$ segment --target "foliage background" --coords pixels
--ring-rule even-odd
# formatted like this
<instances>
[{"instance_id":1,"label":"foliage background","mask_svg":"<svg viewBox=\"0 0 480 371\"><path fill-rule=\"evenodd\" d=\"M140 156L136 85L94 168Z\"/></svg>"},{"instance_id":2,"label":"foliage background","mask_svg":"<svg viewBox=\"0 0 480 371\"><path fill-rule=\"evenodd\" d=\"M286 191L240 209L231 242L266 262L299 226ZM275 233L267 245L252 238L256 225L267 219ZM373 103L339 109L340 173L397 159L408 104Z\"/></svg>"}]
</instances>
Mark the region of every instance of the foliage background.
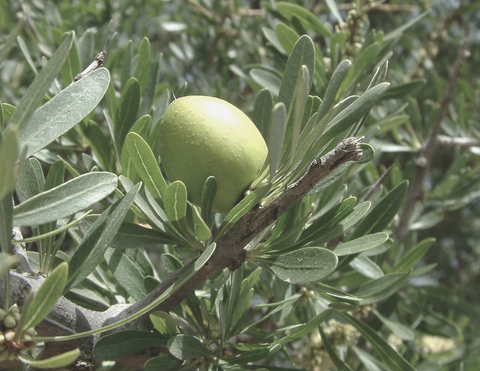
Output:
<instances>
[{"instance_id":1,"label":"foliage background","mask_svg":"<svg viewBox=\"0 0 480 371\"><path fill-rule=\"evenodd\" d=\"M21 1L8 0L0 2L0 82L1 101L16 105L35 76L16 39L7 39L19 24L19 13L28 10L27 24L18 31L36 67L40 68L58 46L64 32L75 30L77 38L93 38L95 46L91 50L79 50L82 67L86 66L99 50L108 50L106 65L117 88L122 80L121 71L126 44L131 40L134 55L144 36L149 39L152 52L160 61L160 71L155 96L157 119L170 98L171 90L176 96L198 94L220 97L251 113L254 100L262 82L257 72L267 70L266 66L282 72L287 59L265 38L264 27L274 29L281 16L272 9L274 1L207 0L171 1L137 0L99 1ZM464 62L441 128L441 135L479 139L479 98L480 31L476 28L480 21L479 1L440 1L390 1L377 4L370 2L336 2L341 15L344 19L352 7L360 7L364 12L357 26L365 31L371 28L388 33L400 27L426 10L431 10L427 16L405 31L389 60L389 72L387 80L396 85L424 78L426 83L396 99L384 99L374 109L365 124L367 128L379 121L385 124L372 143L377 149L376 159L351 185L352 192L373 183L392 164L397 165L385 183L387 189L398 179L411 179L421 145L428 136L446 89L467 25L471 25L469 44L470 55ZM407 241L419 241L428 237L435 237L437 241L421 262L424 266L436 264L435 269L410 281L410 285L443 287L443 297L467 302L478 310L479 305L480 257L479 147L449 146L439 148L425 182L424 207L418 214L427 215L419 229L407 236ZM461 356L445 355L445 369L458 369L461 360L469 371L478 369L480 362L477 356L480 340L477 328L466 316L456 315L441 302L424 301L420 296L419 306L432 306L462 329L462 343L467 345ZM337 20L325 2L304 0L294 2L310 10L335 30ZM316 35L315 39L329 62L333 63L335 55L329 53L330 39ZM395 123L381 121L406 101L411 105L404 111L408 116L397 117ZM446 179L457 172L455 186L447 187ZM356 50L345 48L343 57L355 58ZM46 171L51 159L46 158L43 163ZM316 94L322 95L324 88L317 86ZM447 188L435 193L439 184ZM460 158L464 163L456 168Z\"/></svg>"}]
</instances>

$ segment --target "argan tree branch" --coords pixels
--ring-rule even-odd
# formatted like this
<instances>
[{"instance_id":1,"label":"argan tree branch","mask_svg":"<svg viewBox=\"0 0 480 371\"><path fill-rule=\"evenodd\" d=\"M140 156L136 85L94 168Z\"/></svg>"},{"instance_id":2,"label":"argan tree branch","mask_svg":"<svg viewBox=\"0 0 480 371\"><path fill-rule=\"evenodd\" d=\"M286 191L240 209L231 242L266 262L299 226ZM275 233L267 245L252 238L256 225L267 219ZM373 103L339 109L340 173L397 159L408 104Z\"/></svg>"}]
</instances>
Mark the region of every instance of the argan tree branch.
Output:
<instances>
[{"instance_id":1,"label":"argan tree branch","mask_svg":"<svg viewBox=\"0 0 480 371\"><path fill-rule=\"evenodd\" d=\"M233 270L238 268L245 261L245 247L259 233L274 222L286 211L304 198L316 184L341 165L349 161L358 161L363 153L359 144L360 140L355 138L348 138L341 142L331 151L320 158L313 161L304 176L298 181L290 186L281 194L269 204L264 207L255 207L245 215L218 241L216 249L209 261L178 291L171 295L153 310L169 311L194 292L194 290L211 277L226 268ZM47 318L38 327L39 336L65 335L71 333L79 333L104 326L122 319L134 313L151 303L171 286L191 265L192 261L183 268L173 273L153 291L142 300L132 305L114 305L104 312L94 312L78 306L65 299L61 298ZM43 281L43 277L36 275L23 275L13 272L10 293L15 293L11 299L21 305L23 300L30 289L36 291ZM61 342L54 342L48 343L48 353L49 357L79 346L83 348L83 357L79 362L84 362L91 359L91 350L98 336L76 341L69 341L67 347ZM121 359L122 364L136 367L146 361L145 354L134 354ZM148 313L114 331L130 328L136 328L140 325L151 327Z\"/></svg>"},{"instance_id":2,"label":"argan tree branch","mask_svg":"<svg viewBox=\"0 0 480 371\"><path fill-rule=\"evenodd\" d=\"M434 156L440 146L439 135L440 127L444 117L459 75L460 69L464 60L467 56L467 47L470 28L467 28L466 34L463 40L446 92L440 104L440 109L431 133L422 150L421 156L417 159L415 177L410 187L410 191L407 198L405 206L402 213L397 227L395 233L399 243L402 243L408 233L410 222L416 203L422 199L424 181L429 171Z\"/></svg>"}]
</instances>

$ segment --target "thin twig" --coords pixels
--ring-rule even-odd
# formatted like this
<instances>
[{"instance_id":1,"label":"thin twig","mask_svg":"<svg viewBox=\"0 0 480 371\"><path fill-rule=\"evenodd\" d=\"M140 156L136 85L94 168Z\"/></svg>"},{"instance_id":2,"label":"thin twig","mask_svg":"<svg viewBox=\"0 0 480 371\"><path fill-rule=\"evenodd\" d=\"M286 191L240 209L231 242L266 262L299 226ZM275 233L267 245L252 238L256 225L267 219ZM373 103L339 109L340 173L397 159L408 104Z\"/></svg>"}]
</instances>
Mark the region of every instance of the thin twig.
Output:
<instances>
[{"instance_id":1,"label":"thin twig","mask_svg":"<svg viewBox=\"0 0 480 371\"><path fill-rule=\"evenodd\" d=\"M94 60L85 70L78 74L76 76L73 81L74 82L80 81L79 80L103 65L103 62L106 55L106 51L101 51L101 52L97 54Z\"/></svg>"}]
</instances>

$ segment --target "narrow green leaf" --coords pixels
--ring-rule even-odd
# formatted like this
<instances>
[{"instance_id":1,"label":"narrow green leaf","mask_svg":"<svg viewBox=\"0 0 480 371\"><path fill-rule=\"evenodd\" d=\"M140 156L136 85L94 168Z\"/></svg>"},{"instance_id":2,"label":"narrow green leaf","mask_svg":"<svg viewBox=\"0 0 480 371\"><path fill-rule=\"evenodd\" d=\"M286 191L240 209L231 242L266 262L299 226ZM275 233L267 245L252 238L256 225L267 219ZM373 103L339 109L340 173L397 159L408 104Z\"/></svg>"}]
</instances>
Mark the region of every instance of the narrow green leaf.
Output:
<instances>
[{"instance_id":1,"label":"narrow green leaf","mask_svg":"<svg viewBox=\"0 0 480 371\"><path fill-rule=\"evenodd\" d=\"M200 241L204 241L208 240L211 236L211 232L204 220L202 218L199 211L197 207L192 207L193 214L194 232L197 237Z\"/></svg>"},{"instance_id":2,"label":"narrow green leaf","mask_svg":"<svg viewBox=\"0 0 480 371\"><path fill-rule=\"evenodd\" d=\"M391 191L381 200L361 222L355 230L350 238L352 240L370 233L380 232L385 229L399 211L402 206L408 190L408 181L405 180Z\"/></svg>"},{"instance_id":3,"label":"narrow green leaf","mask_svg":"<svg viewBox=\"0 0 480 371\"><path fill-rule=\"evenodd\" d=\"M262 30L263 34L267 40L270 44L272 46L280 53L284 55L288 55L284 48L281 44L275 31L271 29L266 27L262 27Z\"/></svg>"},{"instance_id":4,"label":"narrow green leaf","mask_svg":"<svg viewBox=\"0 0 480 371\"><path fill-rule=\"evenodd\" d=\"M307 67L310 80L308 83L308 87L310 87L315 71L315 50L312 39L305 35L299 38L294 47L287 61L278 97L279 102L284 102L287 112L289 112L293 103L297 82L301 73L301 66L304 65Z\"/></svg>"},{"instance_id":5,"label":"narrow green leaf","mask_svg":"<svg viewBox=\"0 0 480 371\"><path fill-rule=\"evenodd\" d=\"M209 176L206 180L203 188L201 200L201 217L205 222L207 226L211 226L213 219L212 207L216 192L217 188L217 182L215 176Z\"/></svg>"},{"instance_id":6,"label":"narrow green leaf","mask_svg":"<svg viewBox=\"0 0 480 371\"><path fill-rule=\"evenodd\" d=\"M405 272L409 271L420 261L436 240L435 238L428 238L423 240L416 245L405 253L402 257L398 263L394 268L392 272L396 273Z\"/></svg>"},{"instance_id":7,"label":"narrow green leaf","mask_svg":"<svg viewBox=\"0 0 480 371\"><path fill-rule=\"evenodd\" d=\"M33 113L29 122L23 126L20 135L20 140L21 146L28 146L27 157L33 154L46 146L65 133L73 127L96 107L104 95L109 83L110 78L108 70L104 68L99 68L75 83L70 85ZM16 112L21 108L19 107Z\"/></svg>"},{"instance_id":8,"label":"narrow green leaf","mask_svg":"<svg viewBox=\"0 0 480 371\"><path fill-rule=\"evenodd\" d=\"M5 197L0 200L0 247L2 252L7 254L11 254L12 247L11 242L12 237L13 219L13 197Z\"/></svg>"},{"instance_id":9,"label":"narrow green leaf","mask_svg":"<svg viewBox=\"0 0 480 371\"><path fill-rule=\"evenodd\" d=\"M137 224L123 222L117 234L111 243L111 246L119 249L136 248L156 246L163 244L175 244L179 242L172 238L167 234L154 229L143 227Z\"/></svg>"},{"instance_id":10,"label":"narrow green leaf","mask_svg":"<svg viewBox=\"0 0 480 371\"><path fill-rule=\"evenodd\" d=\"M400 35L406 30L412 26L423 18L430 13L430 10L429 10L422 13L413 19L394 30L390 32L384 36L384 42L390 41L390 40L394 39Z\"/></svg>"},{"instance_id":11,"label":"narrow green leaf","mask_svg":"<svg viewBox=\"0 0 480 371\"><path fill-rule=\"evenodd\" d=\"M209 356L210 352L202 342L193 336L180 334L171 338L168 342L167 346L170 353L177 358L181 360L185 360L192 359Z\"/></svg>"},{"instance_id":12,"label":"narrow green leaf","mask_svg":"<svg viewBox=\"0 0 480 371\"><path fill-rule=\"evenodd\" d=\"M397 336L401 339L407 341L413 341L415 337L415 332L406 326L398 322L390 320L382 315L376 310L374 310L375 315L379 318L381 322Z\"/></svg>"},{"instance_id":13,"label":"narrow green leaf","mask_svg":"<svg viewBox=\"0 0 480 371\"><path fill-rule=\"evenodd\" d=\"M64 262L59 265L49 274L36 293L34 298L29 307L27 312L24 324L24 328L28 328L36 326L39 323L48 315L58 300L61 296L67 280L68 274L68 263Z\"/></svg>"},{"instance_id":14,"label":"narrow green leaf","mask_svg":"<svg viewBox=\"0 0 480 371\"><path fill-rule=\"evenodd\" d=\"M20 48L25 58L32 69L34 71L35 75L38 75L38 71L33 61L27 46L25 43L25 42L21 36L19 36L21 35L17 36L17 41ZM2 121L0 121L0 122L4 122Z\"/></svg>"},{"instance_id":15,"label":"narrow green leaf","mask_svg":"<svg viewBox=\"0 0 480 371\"><path fill-rule=\"evenodd\" d=\"M93 270L96 267L110 243L113 239L122 223L123 219L140 187L141 182L134 187L121 199L104 211L91 227L71 258L69 276L65 290L66 292L87 277Z\"/></svg>"},{"instance_id":16,"label":"narrow green leaf","mask_svg":"<svg viewBox=\"0 0 480 371\"><path fill-rule=\"evenodd\" d=\"M286 108L284 103L280 102L275 105L271 113L271 116L268 128L268 132L267 143L269 151L270 173L270 181L273 180L276 173L282 152L284 140L287 121L287 115Z\"/></svg>"},{"instance_id":17,"label":"narrow green leaf","mask_svg":"<svg viewBox=\"0 0 480 371\"><path fill-rule=\"evenodd\" d=\"M115 278L128 294L138 301L145 297L148 293L144 285L144 278L138 267L123 253L116 249L108 248L105 253L105 259L110 270Z\"/></svg>"},{"instance_id":18,"label":"narrow green leaf","mask_svg":"<svg viewBox=\"0 0 480 371\"><path fill-rule=\"evenodd\" d=\"M179 221L186 218L187 198L187 191L185 185L180 181L175 181L167 187L165 191L164 198L165 211L170 222L171 221Z\"/></svg>"},{"instance_id":19,"label":"narrow green leaf","mask_svg":"<svg viewBox=\"0 0 480 371\"><path fill-rule=\"evenodd\" d=\"M271 92L267 89L262 89L257 95L254 105L252 116L252 120L255 124L264 138L267 139L267 132L273 107L273 97Z\"/></svg>"},{"instance_id":20,"label":"narrow green leaf","mask_svg":"<svg viewBox=\"0 0 480 371\"><path fill-rule=\"evenodd\" d=\"M36 225L51 222L71 215L90 206L104 198L114 191L117 185L118 179L115 174L102 172L97 172L93 173L88 173L73 179L59 186L30 198L14 208L14 221L15 225Z\"/></svg>"},{"instance_id":21,"label":"narrow green leaf","mask_svg":"<svg viewBox=\"0 0 480 371\"><path fill-rule=\"evenodd\" d=\"M297 284L305 284L317 281L328 276L335 270L338 260L335 254L329 250L318 247L307 247L282 255L275 259L269 259L268 262L271 270L281 279L290 283Z\"/></svg>"},{"instance_id":22,"label":"narrow green leaf","mask_svg":"<svg viewBox=\"0 0 480 371\"><path fill-rule=\"evenodd\" d=\"M298 5L284 2L278 2L276 3L278 10L283 17L291 21L294 17L298 19L303 27L308 30L313 31L320 36L327 37L331 37L332 33L325 27L315 15L306 9Z\"/></svg>"},{"instance_id":23,"label":"narrow green leaf","mask_svg":"<svg viewBox=\"0 0 480 371\"><path fill-rule=\"evenodd\" d=\"M121 164L122 174L128 178L135 183L140 179L134 165L127 148L125 140L122 148L121 157ZM134 124L131 128L129 132L134 132L140 135L143 139L147 140L151 127L152 119L150 115L144 115L139 118Z\"/></svg>"},{"instance_id":24,"label":"narrow green leaf","mask_svg":"<svg viewBox=\"0 0 480 371\"><path fill-rule=\"evenodd\" d=\"M83 127L83 132L88 140L92 149L99 161L105 171L114 172L116 171L115 164L115 160L114 149L111 143L107 138L102 130L96 122L89 120Z\"/></svg>"},{"instance_id":25,"label":"narrow green leaf","mask_svg":"<svg viewBox=\"0 0 480 371\"><path fill-rule=\"evenodd\" d=\"M121 358L147 348L160 345L165 345L166 343L165 339L157 333L147 331L129 330L125 330L102 336L95 344L93 351L94 356L99 359L106 360Z\"/></svg>"},{"instance_id":26,"label":"narrow green leaf","mask_svg":"<svg viewBox=\"0 0 480 371\"><path fill-rule=\"evenodd\" d=\"M21 203L32 197L39 194L44 190L45 184L45 180L43 170L41 165L39 161L35 158L30 158L25 160L20 173L16 187L16 193Z\"/></svg>"},{"instance_id":27,"label":"narrow green leaf","mask_svg":"<svg viewBox=\"0 0 480 371\"><path fill-rule=\"evenodd\" d=\"M133 43L132 40L129 40L125 48L123 60L123 66L121 76L121 91L123 91L124 87L125 87L127 82L131 76L131 69L132 51L132 47Z\"/></svg>"},{"instance_id":28,"label":"narrow green leaf","mask_svg":"<svg viewBox=\"0 0 480 371\"><path fill-rule=\"evenodd\" d=\"M291 166L294 160L297 151L298 141L302 127L304 115L310 88L309 83L309 72L307 66L302 65L300 74L296 85L294 101L292 107L293 111L290 115L291 128L288 132L290 145L290 156L289 165Z\"/></svg>"},{"instance_id":29,"label":"narrow green leaf","mask_svg":"<svg viewBox=\"0 0 480 371\"><path fill-rule=\"evenodd\" d=\"M3 137L0 143L0 201L5 197L10 197L16 186L18 175L18 171L15 165L18 162L20 153L19 136L18 130L16 126L10 124L6 128L3 134ZM0 125L4 125L2 121Z\"/></svg>"},{"instance_id":30,"label":"narrow green leaf","mask_svg":"<svg viewBox=\"0 0 480 371\"><path fill-rule=\"evenodd\" d=\"M50 87L58 73L70 49L73 39L73 32L68 34L68 35L51 58L47 64L40 72L24 94L10 120L10 124L18 124L22 136L34 112L40 103L44 95Z\"/></svg>"},{"instance_id":31,"label":"narrow green leaf","mask_svg":"<svg viewBox=\"0 0 480 371\"><path fill-rule=\"evenodd\" d=\"M339 24L340 24L344 23L339 11L334 0L326 0L326 3L332 13L336 19Z\"/></svg>"},{"instance_id":32,"label":"narrow green leaf","mask_svg":"<svg viewBox=\"0 0 480 371\"><path fill-rule=\"evenodd\" d=\"M149 67L146 87L142 95L141 106L140 111L140 115L144 115L148 114L152 110L152 106L155 96L155 95L162 57L162 54L160 54L157 60L151 61Z\"/></svg>"},{"instance_id":33,"label":"narrow green leaf","mask_svg":"<svg viewBox=\"0 0 480 371\"><path fill-rule=\"evenodd\" d=\"M216 241L228 231L236 222L256 205L269 191L271 187L271 184L267 184L257 189L251 193L247 196L241 201L229 212L224 220L218 229L214 237L214 241Z\"/></svg>"},{"instance_id":34,"label":"narrow green leaf","mask_svg":"<svg viewBox=\"0 0 480 371\"><path fill-rule=\"evenodd\" d=\"M122 92L119 106L115 114L115 129L119 143L118 144L120 149L127 134L136 120L139 112L140 102L140 85L136 78L132 77L127 82Z\"/></svg>"},{"instance_id":35,"label":"narrow green leaf","mask_svg":"<svg viewBox=\"0 0 480 371\"><path fill-rule=\"evenodd\" d=\"M249 72L250 77L259 85L263 88L268 89L272 94L276 96L279 94L281 83L281 79L274 73L268 70L259 68L252 68Z\"/></svg>"},{"instance_id":36,"label":"narrow green leaf","mask_svg":"<svg viewBox=\"0 0 480 371\"><path fill-rule=\"evenodd\" d=\"M176 335L181 333L176 322L174 318L168 313L160 311L157 311L150 314L150 319L156 330L163 336L168 339Z\"/></svg>"},{"instance_id":37,"label":"narrow green leaf","mask_svg":"<svg viewBox=\"0 0 480 371\"><path fill-rule=\"evenodd\" d=\"M337 369L339 371L352 371L352 370L346 363L341 360L337 354L328 340L328 338L325 334L321 326L318 327L322 340L323 344L329 355L330 359Z\"/></svg>"},{"instance_id":38,"label":"narrow green leaf","mask_svg":"<svg viewBox=\"0 0 480 371\"><path fill-rule=\"evenodd\" d=\"M338 313L353 325L372 346L375 351L391 369L393 371L415 371L414 367L409 363L395 350L384 340L378 335L376 331L361 321L346 313L340 312Z\"/></svg>"},{"instance_id":39,"label":"narrow green leaf","mask_svg":"<svg viewBox=\"0 0 480 371\"><path fill-rule=\"evenodd\" d=\"M410 272L405 273L400 273L390 274L364 284L351 292L350 293L362 299L362 305L366 305L378 302L388 297L400 289L408 280Z\"/></svg>"},{"instance_id":40,"label":"narrow green leaf","mask_svg":"<svg viewBox=\"0 0 480 371\"><path fill-rule=\"evenodd\" d=\"M82 71L80 63L80 59L76 45L75 41L74 41L60 71L61 77L64 85L67 86L74 81L76 75Z\"/></svg>"},{"instance_id":41,"label":"narrow green leaf","mask_svg":"<svg viewBox=\"0 0 480 371\"><path fill-rule=\"evenodd\" d=\"M151 149L145 140L138 134L134 132L130 132L126 137L125 144L131 159L141 179L154 198L159 199L163 199L167 187L166 182L161 172L156 159Z\"/></svg>"},{"instance_id":42,"label":"narrow green leaf","mask_svg":"<svg viewBox=\"0 0 480 371\"><path fill-rule=\"evenodd\" d=\"M366 251L370 250L386 242L389 237L387 233L378 233L369 235L352 240L345 243L341 243L337 245L334 251L337 256L342 256L356 254Z\"/></svg>"},{"instance_id":43,"label":"narrow green leaf","mask_svg":"<svg viewBox=\"0 0 480 371\"><path fill-rule=\"evenodd\" d=\"M390 87L382 98L383 99L397 99L407 97L411 97L414 93L422 88L426 83L426 79L420 79L414 80L406 83L393 86Z\"/></svg>"},{"instance_id":44,"label":"narrow green leaf","mask_svg":"<svg viewBox=\"0 0 480 371\"><path fill-rule=\"evenodd\" d=\"M384 272L382 270L377 264L367 257L363 256L359 256L354 258L350 257L349 265L353 268L359 273L366 277L373 279L378 279L384 276Z\"/></svg>"},{"instance_id":45,"label":"narrow green leaf","mask_svg":"<svg viewBox=\"0 0 480 371\"><path fill-rule=\"evenodd\" d=\"M346 108L343 110L329 122L327 128L314 148L320 149L336 136L347 129L370 111L374 104L378 101L388 88L390 84L388 83L382 83L367 91Z\"/></svg>"},{"instance_id":46,"label":"narrow green leaf","mask_svg":"<svg viewBox=\"0 0 480 371\"><path fill-rule=\"evenodd\" d=\"M298 327L293 330L291 330L289 334L283 338L280 339L276 342L283 345L287 343L303 337L312 331L317 328L321 328L321 324L326 321L333 311L331 309L327 309L314 317L304 324Z\"/></svg>"},{"instance_id":47,"label":"narrow green leaf","mask_svg":"<svg viewBox=\"0 0 480 371\"><path fill-rule=\"evenodd\" d=\"M165 354L157 357L151 358L145 363L144 368L145 371L156 371L160 370L165 371L175 371L179 370L181 366L181 362L176 358L170 354Z\"/></svg>"},{"instance_id":48,"label":"narrow green leaf","mask_svg":"<svg viewBox=\"0 0 480 371\"><path fill-rule=\"evenodd\" d=\"M169 273L173 272L183 267L183 264L173 255L168 253L164 253L161 257L162 264L165 270Z\"/></svg>"},{"instance_id":49,"label":"narrow green leaf","mask_svg":"<svg viewBox=\"0 0 480 371\"><path fill-rule=\"evenodd\" d=\"M295 30L283 23L279 22L276 27L275 31L278 39L282 46L288 54L290 54L296 42L300 36Z\"/></svg>"},{"instance_id":50,"label":"narrow green leaf","mask_svg":"<svg viewBox=\"0 0 480 371\"><path fill-rule=\"evenodd\" d=\"M54 369L64 367L69 365L76 361L82 352L78 348L73 350L50 358L39 360L34 360L29 357L25 355L20 353L18 356L22 363L29 365L36 368L43 369Z\"/></svg>"},{"instance_id":51,"label":"narrow green leaf","mask_svg":"<svg viewBox=\"0 0 480 371\"><path fill-rule=\"evenodd\" d=\"M134 73L134 77L138 80L140 86L140 90L142 95L146 88L149 70L150 54L150 43L147 37L144 37L141 42L139 47L137 63L135 69Z\"/></svg>"}]
</instances>

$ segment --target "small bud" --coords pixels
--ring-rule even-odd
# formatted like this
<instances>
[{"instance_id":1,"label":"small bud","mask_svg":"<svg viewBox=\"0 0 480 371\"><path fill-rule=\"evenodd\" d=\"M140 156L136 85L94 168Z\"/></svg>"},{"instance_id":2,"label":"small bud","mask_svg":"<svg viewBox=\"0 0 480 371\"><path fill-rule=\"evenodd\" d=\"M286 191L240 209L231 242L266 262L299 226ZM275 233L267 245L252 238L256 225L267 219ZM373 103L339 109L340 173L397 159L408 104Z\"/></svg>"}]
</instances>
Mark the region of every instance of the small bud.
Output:
<instances>
[{"instance_id":1,"label":"small bud","mask_svg":"<svg viewBox=\"0 0 480 371\"><path fill-rule=\"evenodd\" d=\"M8 350L4 350L0 352L0 362L5 361L7 359L9 352Z\"/></svg>"},{"instance_id":2,"label":"small bud","mask_svg":"<svg viewBox=\"0 0 480 371\"><path fill-rule=\"evenodd\" d=\"M0 345L3 345L5 342L5 337L3 333L4 332L0 332Z\"/></svg>"},{"instance_id":3,"label":"small bud","mask_svg":"<svg viewBox=\"0 0 480 371\"><path fill-rule=\"evenodd\" d=\"M13 341L13 340L15 336L15 332L12 330L10 330L6 332L4 336L5 336L5 340L10 342Z\"/></svg>"},{"instance_id":4,"label":"small bud","mask_svg":"<svg viewBox=\"0 0 480 371\"><path fill-rule=\"evenodd\" d=\"M14 304L10 307L9 311L11 314L15 313L19 313L20 311L16 303Z\"/></svg>"},{"instance_id":5,"label":"small bud","mask_svg":"<svg viewBox=\"0 0 480 371\"><path fill-rule=\"evenodd\" d=\"M17 322L13 316L9 315L7 315L4 320L3 323L6 328L12 328L16 326Z\"/></svg>"},{"instance_id":6,"label":"small bud","mask_svg":"<svg viewBox=\"0 0 480 371\"><path fill-rule=\"evenodd\" d=\"M25 342L29 342L33 340L32 338L33 337L27 334L24 334L23 337L23 341Z\"/></svg>"},{"instance_id":7,"label":"small bud","mask_svg":"<svg viewBox=\"0 0 480 371\"><path fill-rule=\"evenodd\" d=\"M6 316L7 315L5 310L4 309L0 309L0 321L3 321Z\"/></svg>"},{"instance_id":8,"label":"small bud","mask_svg":"<svg viewBox=\"0 0 480 371\"><path fill-rule=\"evenodd\" d=\"M8 362L9 361L13 361L17 359L17 355L15 353L11 352L10 352L7 357Z\"/></svg>"},{"instance_id":9,"label":"small bud","mask_svg":"<svg viewBox=\"0 0 480 371\"><path fill-rule=\"evenodd\" d=\"M32 328L28 328L25 332L25 333L31 335L29 336L33 336L32 337L37 335L37 333L34 328L35 327L30 327Z\"/></svg>"},{"instance_id":10,"label":"small bud","mask_svg":"<svg viewBox=\"0 0 480 371\"><path fill-rule=\"evenodd\" d=\"M19 313L14 313L12 314L18 324L19 320L20 321L21 314Z\"/></svg>"}]
</instances>

